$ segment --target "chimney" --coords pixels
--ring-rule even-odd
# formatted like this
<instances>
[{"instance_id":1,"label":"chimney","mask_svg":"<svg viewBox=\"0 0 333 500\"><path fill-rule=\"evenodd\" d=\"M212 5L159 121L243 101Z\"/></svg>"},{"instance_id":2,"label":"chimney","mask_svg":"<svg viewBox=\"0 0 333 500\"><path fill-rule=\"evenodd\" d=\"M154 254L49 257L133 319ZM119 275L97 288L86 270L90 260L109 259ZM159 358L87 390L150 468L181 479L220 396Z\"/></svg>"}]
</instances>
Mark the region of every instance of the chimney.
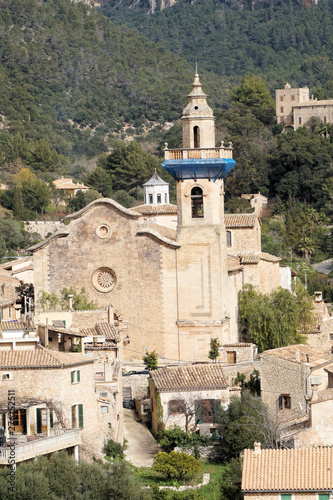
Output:
<instances>
[{"instance_id":1,"label":"chimney","mask_svg":"<svg viewBox=\"0 0 333 500\"><path fill-rule=\"evenodd\" d=\"M316 291L314 294L314 300L316 303L321 302L322 302L323 298L322 300L322 292L320 291Z\"/></svg>"},{"instance_id":2,"label":"chimney","mask_svg":"<svg viewBox=\"0 0 333 500\"><path fill-rule=\"evenodd\" d=\"M300 351L298 348L296 351L296 361L299 362L301 361L300 352Z\"/></svg>"},{"instance_id":3,"label":"chimney","mask_svg":"<svg viewBox=\"0 0 333 500\"><path fill-rule=\"evenodd\" d=\"M256 454L260 454L261 452L261 443L259 442L254 442L254 453Z\"/></svg>"}]
</instances>

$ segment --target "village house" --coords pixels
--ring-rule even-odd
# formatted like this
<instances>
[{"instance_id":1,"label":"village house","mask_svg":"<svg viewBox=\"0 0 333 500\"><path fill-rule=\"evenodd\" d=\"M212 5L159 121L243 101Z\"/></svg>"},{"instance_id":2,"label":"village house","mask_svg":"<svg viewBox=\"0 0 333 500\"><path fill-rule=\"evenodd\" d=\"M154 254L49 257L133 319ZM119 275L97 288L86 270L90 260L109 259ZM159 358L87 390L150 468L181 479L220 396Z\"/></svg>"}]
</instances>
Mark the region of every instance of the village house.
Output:
<instances>
[{"instance_id":1,"label":"village house","mask_svg":"<svg viewBox=\"0 0 333 500\"><path fill-rule=\"evenodd\" d=\"M79 455L87 459L102 458L104 443L110 438L123 443L122 422L121 380L121 363L117 362L100 360L95 356L76 353L60 352L54 349L46 349L37 344L38 337L26 343L13 341L12 345L0 346L0 375L2 382L0 389L0 409L4 437L8 442L9 436L8 390L15 399L15 407L11 423L14 428L14 436L17 440L16 453L16 463L43 454L47 454L64 448L73 449L78 460ZM6 446L2 454L2 462L6 462Z\"/></svg>"},{"instance_id":2,"label":"village house","mask_svg":"<svg viewBox=\"0 0 333 500\"><path fill-rule=\"evenodd\" d=\"M91 189L83 184L78 183L74 183L72 179L71 178L67 178L61 177L61 178L54 180L53 183L55 187L56 190L60 190L68 194L69 198L74 196L80 191L85 192Z\"/></svg>"},{"instance_id":3,"label":"village house","mask_svg":"<svg viewBox=\"0 0 333 500\"><path fill-rule=\"evenodd\" d=\"M241 232L252 236L248 248L238 249L233 240L229 249L224 214L224 178L236 163L232 158L232 145L215 147L215 119L196 73L188 103L183 112L183 148L175 150L165 147L165 160L162 167L177 181L177 229L169 226L156 212L153 219L138 211L126 209L111 199L97 199L76 213L65 217L70 224L44 241L30 248L33 253L36 297L43 290L48 293L57 292L65 287L85 288L90 299L96 301L101 309L113 304L128 325L126 336L129 340L124 347L124 360L141 359L144 353L155 349L163 362L207 360L211 338L218 338L221 344L238 343L238 292L247 281L267 293L279 286L279 258L260 252L258 219L254 218L250 227L228 228L235 242ZM163 207L168 197L168 185L155 173L146 186L146 206ZM100 320L90 320L91 327ZM250 246L255 239L255 249Z\"/></svg>"},{"instance_id":4,"label":"village house","mask_svg":"<svg viewBox=\"0 0 333 500\"><path fill-rule=\"evenodd\" d=\"M16 288L20 286L20 281L16 278L12 276L9 272L4 269L0 269L0 321L5 320L14 320L19 316L19 312L16 308Z\"/></svg>"},{"instance_id":5,"label":"village house","mask_svg":"<svg viewBox=\"0 0 333 500\"><path fill-rule=\"evenodd\" d=\"M260 443L255 443L254 450L244 449L242 480L242 491L246 500L331 500L333 487L333 447L311 447L296 449L261 449Z\"/></svg>"},{"instance_id":6,"label":"village house","mask_svg":"<svg viewBox=\"0 0 333 500\"><path fill-rule=\"evenodd\" d=\"M322 391L333 386L333 380L329 376L328 368L333 362L333 358L319 349L307 345L299 344L265 351L260 356L260 364L261 394L262 400L268 407L271 416L281 422L291 425L302 420L308 420L309 403L313 390Z\"/></svg>"},{"instance_id":7,"label":"village house","mask_svg":"<svg viewBox=\"0 0 333 500\"><path fill-rule=\"evenodd\" d=\"M250 203L251 206L254 210L254 214L258 216L258 217L262 217L264 212L267 207L268 202L268 198L260 193L260 190L258 193L254 194L242 194L241 197L242 199L246 199L251 202Z\"/></svg>"},{"instance_id":8,"label":"village house","mask_svg":"<svg viewBox=\"0 0 333 500\"><path fill-rule=\"evenodd\" d=\"M240 396L240 387L230 387L225 378L223 367L220 363L203 364L180 366L170 366L150 371L149 383L150 403L152 422L152 432L156 436L159 430L171 428L176 425L187 431L196 431L209 436L216 432L218 415L222 407L226 408L230 401L231 396Z\"/></svg>"},{"instance_id":9,"label":"village house","mask_svg":"<svg viewBox=\"0 0 333 500\"><path fill-rule=\"evenodd\" d=\"M34 279L33 266L33 258L30 256L26 257L20 258L2 264L2 268L8 271L13 278L16 278L24 283L29 283L34 284L33 277ZM18 286L20 285L15 285Z\"/></svg>"},{"instance_id":10,"label":"village house","mask_svg":"<svg viewBox=\"0 0 333 500\"><path fill-rule=\"evenodd\" d=\"M310 92L308 87L298 88L293 88L287 83L283 89L276 89L276 111L277 123L296 130L306 124L311 117L318 117L322 123L333 123L333 100L318 100L313 98L313 95L310 99Z\"/></svg>"}]
</instances>

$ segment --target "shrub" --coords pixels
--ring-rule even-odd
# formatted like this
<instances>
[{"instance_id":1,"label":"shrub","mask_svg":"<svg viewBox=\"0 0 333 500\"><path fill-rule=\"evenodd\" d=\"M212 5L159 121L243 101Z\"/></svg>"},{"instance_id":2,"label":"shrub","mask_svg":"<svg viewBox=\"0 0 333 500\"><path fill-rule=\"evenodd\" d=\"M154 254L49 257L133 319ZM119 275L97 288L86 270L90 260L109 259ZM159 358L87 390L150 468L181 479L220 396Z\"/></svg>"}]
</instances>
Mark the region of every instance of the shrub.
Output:
<instances>
[{"instance_id":1,"label":"shrub","mask_svg":"<svg viewBox=\"0 0 333 500\"><path fill-rule=\"evenodd\" d=\"M168 452L172 451L177 446L184 448L184 447L188 447L207 446L213 444L210 438L206 436L201 436L195 433L188 433L184 431L178 426L174 426L173 428L166 430L162 431L160 435L160 444L163 451Z\"/></svg>"},{"instance_id":2,"label":"shrub","mask_svg":"<svg viewBox=\"0 0 333 500\"><path fill-rule=\"evenodd\" d=\"M104 453L105 453L107 457L124 459L124 454L123 447L118 443L117 443L111 439L109 439L107 443L104 446Z\"/></svg>"},{"instance_id":3,"label":"shrub","mask_svg":"<svg viewBox=\"0 0 333 500\"><path fill-rule=\"evenodd\" d=\"M172 479L188 479L194 476L199 473L201 469L201 465L200 461L191 456L184 453L178 453L173 451L169 453L159 452L154 458L153 470L160 473L166 477Z\"/></svg>"}]
</instances>

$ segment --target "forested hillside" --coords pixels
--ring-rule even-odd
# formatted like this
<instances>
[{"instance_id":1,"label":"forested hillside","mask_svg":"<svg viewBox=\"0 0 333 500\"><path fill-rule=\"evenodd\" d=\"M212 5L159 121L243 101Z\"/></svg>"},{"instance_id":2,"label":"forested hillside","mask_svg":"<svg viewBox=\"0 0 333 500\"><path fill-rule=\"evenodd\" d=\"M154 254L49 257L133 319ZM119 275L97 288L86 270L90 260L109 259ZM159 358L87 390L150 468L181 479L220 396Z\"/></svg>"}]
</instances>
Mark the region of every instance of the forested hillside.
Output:
<instances>
[{"instance_id":1,"label":"forested hillside","mask_svg":"<svg viewBox=\"0 0 333 500\"><path fill-rule=\"evenodd\" d=\"M48 161L52 162L54 171L61 170L66 164L66 158L56 155L92 157L107 150L115 136L121 137L124 122L143 133L151 121L173 120L178 117L183 106L184 98L193 77L193 69L182 59L168 51L160 44L155 44L127 29L120 30L108 19L95 9L83 3L73 3L69 0L9 0L0 3L0 137L1 161L4 171L10 161L19 156L27 164L34 166L33 155L41 149L47 149L47 144L39 144L41 139L46 140L51 149L48 153ZM206 88L213 94L216 105L221 104L222 96L218 90L218 77L205 74ZM8 139L16 133L21 136L12 143L8 144Z\"/></svg>"},{"instance_id":2,"label":"forested hillside","mask_svg":"<svg viewBox=\"0 0 333 500\"><path fill-rule=\"evenodd\" d=\"M333 97L333 64L331 60L333 48L333 3L326 0L319 0L317 5L313 2L300 2L296 0L259 1L233 0L180 0L173 6L149 15L149 2L145 0L107 0L102 7L102 11L118 25L127 25L135 28L141 33L155 42L159 42L194 64L197 57L200 67L228 77L232 85L239 82L240 77L247 73L254 73L262 76L273 90L288 81L292 84L300 85L309 84L312 92L319 97Z\"/></svg>"}]
</instances>

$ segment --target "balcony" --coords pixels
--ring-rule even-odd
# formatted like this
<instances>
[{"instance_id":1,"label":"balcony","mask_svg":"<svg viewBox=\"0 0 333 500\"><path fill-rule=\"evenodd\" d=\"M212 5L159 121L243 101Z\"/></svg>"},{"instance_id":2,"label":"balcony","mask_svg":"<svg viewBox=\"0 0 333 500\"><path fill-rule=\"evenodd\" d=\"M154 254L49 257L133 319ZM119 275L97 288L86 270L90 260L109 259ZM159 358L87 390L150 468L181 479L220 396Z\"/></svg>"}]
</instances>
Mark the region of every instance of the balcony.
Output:
<instances>
[{"instance_id":1,"label":"balcony","mask_svg":"<svg viewBox=\"0 0 333 500\"><path fill-rule=\"evenodd\" d=\"M223 141L221 141L221 147L217 148L206 148L184 149L175 149L169 150L166 142L165 145L164 151L165 155L165 160L176 160L199 159L213 159L217 158L222 159L233 159L233 152L232 143L229 143L229 147L224 147Z\"/></svg>"},{"instance_id":2,"label":"balcony","mask_svg":"<svg viewBox=\"0 0 333 500\"><path fill-rule=\"evenodd\" d=\"M16 445L11 450L8 446L10 439L7 443L7 447L0 447L0 465L8 465L8 459L11 458L15 459L15 463L17 463L37 457L37 456L52 453L64 449L76 446L81 444L81 429L73 429L55 428L50 430L50 437L42 436L43 435L35 437L33 441L22 443L22 439L32 438L32 436L15 435L14 437ZM15 456L13 453L15 450Z\"/></svg>"}]
</instances>

